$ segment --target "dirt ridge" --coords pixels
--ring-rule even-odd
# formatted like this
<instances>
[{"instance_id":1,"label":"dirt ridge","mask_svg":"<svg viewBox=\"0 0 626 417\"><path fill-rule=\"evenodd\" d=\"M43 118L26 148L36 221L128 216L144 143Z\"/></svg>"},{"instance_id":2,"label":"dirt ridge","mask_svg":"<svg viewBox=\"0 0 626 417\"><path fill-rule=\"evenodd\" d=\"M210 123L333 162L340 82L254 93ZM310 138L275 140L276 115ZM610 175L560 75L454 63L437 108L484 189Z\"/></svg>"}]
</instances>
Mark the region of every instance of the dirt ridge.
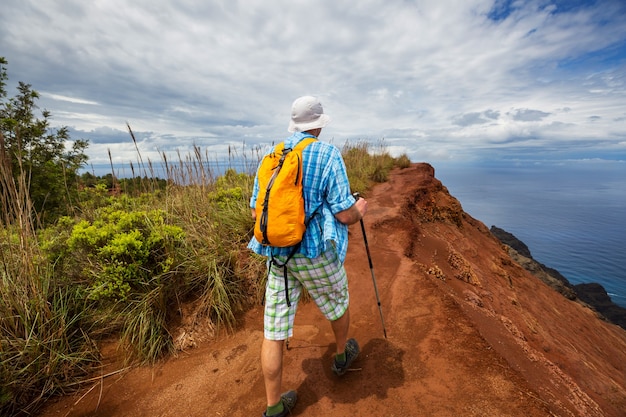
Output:
<instances>
[{"instance_id":1,"label":"dirt ridge","mask_svg":"<svg viewBox=\"0 0 626 417\"><path fill-rule=\"evenodd\" d=\"M360 227L352 225L346 268L350 279L352 331L363 349L351 372L341 379L332 375L329 367L333 348L330 328L313 304L300 304L294 332L284 356L284 388L298 389L299 400L293 416L315 416L329 414L341 416L381 415L390 416L598 416L618 417L626 415L626 331L599 319L594 312L560 295L512 261L505 247L492 236L486 226L463 211L461 205L436 178L433 166L421 162L406 169L393 171L388 182L376 186L368 196L370 210L364 220L388 336L384 337ZM40 416L238 416L261 415L264 405L264 391L259 356L262 333L262 309L258 305L245 314L238 331L199 345L153 367L139 368L98 380L87 390L50 402Z\"/></svg>"}]
</instances>

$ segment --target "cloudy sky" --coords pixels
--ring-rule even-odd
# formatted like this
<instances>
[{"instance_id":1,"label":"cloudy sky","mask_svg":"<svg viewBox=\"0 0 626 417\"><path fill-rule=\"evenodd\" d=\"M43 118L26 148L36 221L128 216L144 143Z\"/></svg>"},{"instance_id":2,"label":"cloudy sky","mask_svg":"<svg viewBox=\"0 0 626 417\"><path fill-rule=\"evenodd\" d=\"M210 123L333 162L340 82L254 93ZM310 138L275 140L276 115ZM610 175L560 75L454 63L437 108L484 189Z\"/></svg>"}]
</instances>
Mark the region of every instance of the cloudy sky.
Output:
<instances>
[{"instance_id":1,"label":"cloudy sky","mask_svg":"<svg viewBox=\"0 0 626 417\"><path fill-rule=\"evenodd\" d=\"M91 164L108 163L108 150L116 163L138 159L125 122L133 128L143 157L158 160L161 153L186 154L195 146L210 155L225 155L229 146L242 152L285 138L292 101L300 95L318 95L333 120L320 137L339 145L355 141L383 142L393 154L407 153L414 161L485 159L600 158L626 160L626 2L622 0L316 0L3 0L0 12L0 55L8 59L9 95L14 97L18 80L28 83L41 94L40 107L51 111L54 125L71 127L72 137L88 139Z\"/></svg>"}]
</instances>

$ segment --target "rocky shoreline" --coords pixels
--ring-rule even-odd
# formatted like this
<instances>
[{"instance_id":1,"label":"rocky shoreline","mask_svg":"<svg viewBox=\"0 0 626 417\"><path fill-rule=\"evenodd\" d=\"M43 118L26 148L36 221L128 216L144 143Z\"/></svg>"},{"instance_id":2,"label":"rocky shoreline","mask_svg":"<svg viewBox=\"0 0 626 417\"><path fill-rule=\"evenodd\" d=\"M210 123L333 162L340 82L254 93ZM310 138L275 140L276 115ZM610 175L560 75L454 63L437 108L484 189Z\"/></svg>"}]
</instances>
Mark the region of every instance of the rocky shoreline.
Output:
<instances>
[{"instance_id":1,"label":"rocky shoreline","mask_svg":"<svg viewBox=\"0 0 626 417\"><path fill-rule=\"evenodd\" d=\"M586 283L573 285L558 271L534 260L528 246L508 232L495 226L491 226L490 231L501 243L508 247L509 255L525 269L570 300L580 302L597 312L600 317L607 321L617 325L626 330L626 309L614 303L602 285L598 283Z\"/></svg>"}]
</instances>

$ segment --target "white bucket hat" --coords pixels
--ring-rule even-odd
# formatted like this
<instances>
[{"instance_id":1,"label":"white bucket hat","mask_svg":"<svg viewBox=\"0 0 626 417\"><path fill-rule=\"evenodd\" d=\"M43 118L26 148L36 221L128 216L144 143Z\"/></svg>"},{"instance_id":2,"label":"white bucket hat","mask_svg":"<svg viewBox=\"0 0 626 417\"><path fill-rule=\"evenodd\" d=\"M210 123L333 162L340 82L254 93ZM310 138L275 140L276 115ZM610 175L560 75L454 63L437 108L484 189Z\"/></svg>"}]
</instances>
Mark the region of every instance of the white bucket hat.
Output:
<instances>
[{"instance_id":1,"label":"white bucket hat","mask_svg":"<svg viewBox=\"0 0 626 417\"><path fill-rule=\"evenodd\" d=\"M328 115L324 114L322 105L316 97L308 96L304 96L295 100L292 105L291 118L288 129L289 132L304 132L310 130L327 126L331 119Z\"/></svg>"}]
</instances>

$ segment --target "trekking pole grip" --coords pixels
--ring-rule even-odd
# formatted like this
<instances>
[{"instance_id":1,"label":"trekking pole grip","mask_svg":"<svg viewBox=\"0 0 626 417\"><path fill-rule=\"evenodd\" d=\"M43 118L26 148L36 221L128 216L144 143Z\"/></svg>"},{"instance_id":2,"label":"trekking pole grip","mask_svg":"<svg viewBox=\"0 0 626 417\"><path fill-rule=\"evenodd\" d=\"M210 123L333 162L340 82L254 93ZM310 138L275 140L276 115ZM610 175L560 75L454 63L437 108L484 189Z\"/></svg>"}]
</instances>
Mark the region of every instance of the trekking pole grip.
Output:
<instances>
[{"instance_id":1,"label":"trekking pole grip","mask_svg":"<svg viewBox=\"0 0 626 417\"><path fill-rule=\"evenodd\" d=\"M367 254L370 268L371 270L373 267L373 265L370 252L366 234L364 222L362 218L360 220L360 224ZM361 198L359 193L357 192L356 192L352 194L357 201L360 197Z\"/></svg>"}]
</instances>

